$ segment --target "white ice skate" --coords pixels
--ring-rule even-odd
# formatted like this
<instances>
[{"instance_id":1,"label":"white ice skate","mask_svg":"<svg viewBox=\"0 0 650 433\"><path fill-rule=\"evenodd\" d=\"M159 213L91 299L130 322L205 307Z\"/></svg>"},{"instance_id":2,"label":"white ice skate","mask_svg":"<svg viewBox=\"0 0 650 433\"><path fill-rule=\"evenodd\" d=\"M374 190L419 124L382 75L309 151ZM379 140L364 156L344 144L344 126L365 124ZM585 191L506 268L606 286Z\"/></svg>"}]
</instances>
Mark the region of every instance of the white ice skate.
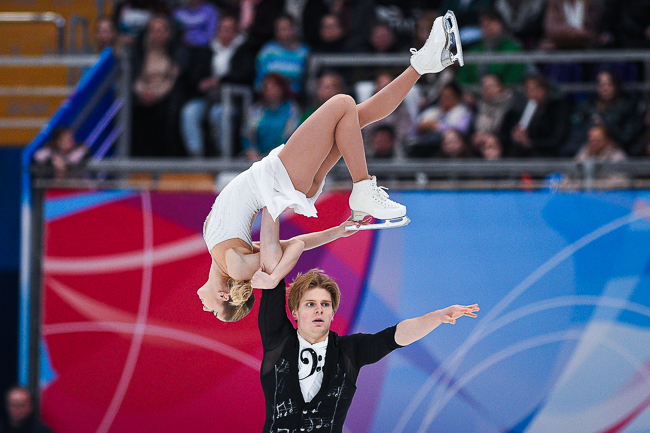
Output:
<instances>
[{"instance_id":1,"label":"white ice skate","mask_svg":"<svg viewBox=\"0 0 650 433\"><path fill-rule=\"evenodd\" d=\"M384 187L377 186L376 179L374 176L370 179L361 181L353 184L353 189L350 195L349 202L352 214L353 221L359 222L368 216L372 217L383 222L372 224L366 224L358 226L347 226L345 230L367 230L405 226L411 221L406 215L406 207L389 199Z\"/></svg>"},{"instance_id":2,"label":"white ice skate","mask_svg":"<svg viewBox=\"0 0 650 433\"><path fill-rule=\"evenodd\" d=\"M412 48L410 49L412 55L410 61L414 69L420 74L440 72L448 66L457 61L461 67L464 65L462 46L459 34L459 30L455 15L452 11L448 11L443 17L439 17L435 20L428 38L423 47L419 50ZM456 50L456 55L451 52L452 42L455 46Z\"/></svg>"}]
</instances>

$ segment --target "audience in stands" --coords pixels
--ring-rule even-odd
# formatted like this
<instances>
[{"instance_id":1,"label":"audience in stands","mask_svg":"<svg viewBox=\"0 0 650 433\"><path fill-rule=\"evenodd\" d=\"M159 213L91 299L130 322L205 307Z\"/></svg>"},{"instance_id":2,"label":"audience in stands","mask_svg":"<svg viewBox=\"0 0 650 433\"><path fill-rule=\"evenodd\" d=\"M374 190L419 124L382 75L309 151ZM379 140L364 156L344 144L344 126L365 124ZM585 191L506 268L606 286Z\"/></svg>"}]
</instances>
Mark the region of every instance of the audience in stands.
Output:
<instances>
[{"instance_id":1,"label":"audience in stands","mask_svg":"<svg viewBox=\"0 0 650 433\"><path fill-rule=\"evenodd\" d=\"M67 127L57 127L52 131L49 143L35 152L33 158L36 163L42 166L53 167L55 178L64 178L76 167L82 164L88 153L88 149L86 145L76 143L73 130Z\"/></svg>"},{"instance_id":2,"label":"audience in stands","mask_svg":"<svg viewBox=\"0 0 650 433\"><path fill-rule=\"evenodd\" d=\"M184 154L179 131L179 116L182 99L182 87L179 83L179 78L187 67L188 55L184 48L174 41L169 18L163 15L155 15L149 22L146 34L135 51L133 65L134 86L132 134L132 156L179 156Z\"/></svg>"},{"instance_id":3,"label":"audience in stands","mask_svg":"<svg viewBox=\"0 0 650 433\"><path fill-rule=\"evenodd\" d=\"M526 49L532 49L536 48L544 33L543 24L543 19L546 6L546 0L494 0L494 9L499 13L508 32L520 41Z\"/></svg>"},{"instance_id":4,"label":"audience in stands","mask_svg":"<svg viewBox=\"0 0 650 433\"><path fill-rule=\"evenodd\" d=\"M223 105L220 99L220 86L225 83L242 84L251 84L254 74L253 56L246 54L245 36L239 33L237 19L233 16L223 15L218 24L216 37L212 40L210 48L210 57L207 62L193 65L199 78L196 90L196 96L185 103L181 111L181 131L186 151L190 156L199 157L204 155L206 148L205 144L204 123L209 110L210 130L213 141L221 155L228 154L230 149L224 148L232 143L224 143L220 140L221 122L223 115Z\"/></svg>"},{"instance_id":5,"label":"audience in stands","mask_svg":"<svg viewBox=\"0 0 650 433\"><path fill-rule=\"evenodd\" d=\"M609 46L617 48L635 49L642 48L650 48L650 2L646 1L616 1L610 0L605 3L606 8L600 23L602 31L598 41L605 46Z\"/></svg>"},{"instance_id":6,"label":"audience in stands","mask_svg":"<svg viewBox=\"0 0 650 433\"><path fill-rule=\"evenodd\" d=\"M182 39L185 44L190 47L203 47L208 48L215 34L219 18L219 13L215 6L205 0L187 0L187 5L174 11L173 16L180 25L182 30Z\"/></svg>"},{"instance_id":7,"label":"audience in stands","mask_svg":"<svg viewBox=\"0 0 650 433\"><path fill-rule=\"evenodd\" d=\"M123 0L116 3L113 16L114 21L120 32L120 41L123 46L130 46L137 42L137 38L145 31L151 18L157 14L169 14L170 10L164 0Z\"/></svg>"},{"instance_id":8,"label":"audience in stands","mask_svg":"<svg viewBox=\"0 0 650 433\"><path fill-rule=\"evenodd\" d=\"M545 49L582 49L596 46L602 12L602 2L598 0L547 0L544 24L545 36L539 47Z\"/></svg>"},{"instance_id":9,"label":"audience in stands","mask_svg":"<svg viewBox=\"0 0 650 433\"><path fill-rule=\"evenodd\" d=\"M480 15L480 24L482 35L480 41L466 49L466 53L495 53L518 52L522 51L521 45L506 33L506 29L500 14L493 9L491 9ZM520 64L514 64L490 63L477 65L467 64L458 70L457 77L458 81L463 85L470 84L478 84L481 77L486 74L494 74L500 77L504 83L508 85L521 83L525 72L525 66Z\"/></svg>"},{"instance_id":10,"label":"audience in stands","mask_svg":"<svg viewBox=\"0 0 650 433\"><path fill-rule=\"evenodd\" d=\"M396 4L380 0L190 0L117 0L113 20L97 21L96 50L115 45L115 24L125 42L132 43L134 88L133 109L133 155L155 156L184 154L174 140L184 144L187 155L238 154L239 140L234 145L220 142L223 113L219 89L223 83L245 84L260 91L263 78L272 71L282 74L290 83L289 99L303 100L306 62L310 54L385 53L399 52L404 41L413 38L409 45L419 49L427 38L435 18L450 8L457 16L466 53L504 53L535 49L580 49L594 47L638 48L650 47L650 6L643 2L619 2L595 0L438 0L424 6L416 0ZM487 159L526 156L574 156L587 140L590 127L604 125L608 135L630 156L647 155L642 109L635 94L623 94L617 75L629 83L644 75L643 65L621 62L591 65L565 63L539 64L546 77L561 82L581 82L588 77L595 77L596 95L576 94L577 107L570 116L570 102L546 85L543 75L525 82L526 98L517 97L527 65L494 63L470 64L423 77L416 87L422 104L415 134L408 135L408 120L390 120L401 116L402 106L382 124L371 125L363 132L369 156L379 155L380 144L391 142L391 151L381 155L444 156L443 137L445 129L458 128L469 147L468 151ZM387 71L390 65L379 68L340 67L322 74L302 121L334 93L343 92L345 81L358 92L371 93L373 78ZM163 24L148 25L153 18L164 19L178 6L173 13L183 45L174 39L174 26ZM156 45L156 35L139 36L143 29L156 28L167 42ZM447 100L455 101L461 89L453 80L470 90L451 108L445 108ZM238 120L247 116L241 112L227 122L236 137ZM212 35L223 14L226 36ZM254 159L266 152L255 144L247 154ZM241 17L240 31L228 36L228 30L238 23L230 14ZM479 84L481 93L475 102L471 94ZM206 142L217 144L220 150L213 152ZM361 79L369 80L365 89L358 83ZM416 103L408 105L415 115Z\"/></svg>"},{"instance_id":11,"label":"audience in stands","mask_svg":"<svg viewBox=\"0 0 650 433\"><path fill-rule=\"evenodd\" d=\"M302 90L307 58L310 52L310 48L299 40L293 19L287 15L283 15L275 20L275 28L274 39L263 46L256 58L256 75L255 86L258 91L261 89L262 82L265 76L272 72L281 74L289 81L291 90L295 95L299 95Z\"/></svg>"},{"instance_id":12,"label":"audience in stands","mask_svg":"<svg viewBox=\"0 0 650 433\"><path fill-rule=\"evenodd\" d=\"M290 86L284 76L275 72L270 72L262 80L261 96L259 101L251 106L245 118L245 125L242 140L242 146L248 159L255 161L259 160L274 148L284 143L297 127L300 117L299 107L291 96Z\"/></svg>"},{"instance_id":13,"label":"audience in stands","mask_svg":"<svg viewBox=\"0 0 650 433\"><path fill-rule=\"evenodd\" d=\"M550 157L557 156L559 148L566 140L569 129L569 119L570 109L562 95L553 92L546 77L540 74L528 76L524 82L526 97L525 104L516 104L505 116L501 135L506 155L513 157Z\"/></svg>"},{"instance_id":14,"label":"audience in stands","mask_svg":"<svg viewBox=\"0 0 650 433\"><path fill-rule=\"evenodd\" d=\"M377 157L377 146L373 145L371 140L375 135L375 130L389 125L392 134L391 141L392 145L390 154L400 158L405 156L406 150L407 142L411 140L414 126L411 116L404 102L402 102L393 112L386 117L367 126L362 129L362 134L366 148L366 155L373 157ZM392 74L385 72L378 75L375 81L375 88L374 93L379 92L396 77ZM386 152L381 152L382 156L386 156Z\"/></svg>"},{"instance_id":15,"label":"audience in stands","mask_svg":"<svg viewBox=\"0 0 650 433\"><path fill-rule=\"evenodd\" d=\"M576 161L584 164L589 161L596 162L619 162L627 159L626 154L611 137L608 133L607 128L602 125L591 126L588 132L587 142L584 144L575 157ZM598 177L601 182L600 186L605 187L616 187L625 186L628 181L628 177L621 173L613 172L609 171L602 174Z\"/></svg>"},{"instance_id":16,"label":"audience in stands","mask_svg":"<svg viewBox=\"0 0 650 433\"><path fill-rule=\"evenodd\" d=\"M638 111L638 104L637 99L623 92L621 88L621 83L617 75L610 71L606 70L599 73L596 80L596 92L593 97L580 104L572 117L572 126L571 137L561 155L571 156L577 149L576 143L581 144L585 142L588 130L595 125L603 125L607 130L608 135L624 149L630 152L641 134L642 124L641 117Z\"/></svg>"},{"instance_id":17,"label":"audience in stands","mask_svg":"<svg viewBox=\"0 0 650 433\"><path fill-rule=\"evenodd\" d=\"M462 132L454 128L450 128L445 131L442 136L442 143L440 149L440 151L437 156L443 158L468 158L473 156L466 141L465 137Z\"/></svg>"},{"instance_id":18,"label":"audience in stands","mask_svg":"<svg viewBox=\"0 0 650 433\"><path fill-rule=\"evenodd\" d=\"M477 103L472 125L471 145L476 150L480 150L487 139L499 134L502 128L504 117L513 105L515 97L514 93L511 89L506 87L497 74L487 74L482 77L481 82L481 96Z\"/></svg>"},{"instance_id":19,"label":"audience in stands","mask_svg":"<svg viewBox=\"0 0 650 433\"><path fill-rule=\"evenodd\" d=\"M347 51L345 33L340 17L335 14L326 14L321 19L319 27L318 37L312 46L314 53L332 54L343 53Z\"/></svg>"}]
</instances>

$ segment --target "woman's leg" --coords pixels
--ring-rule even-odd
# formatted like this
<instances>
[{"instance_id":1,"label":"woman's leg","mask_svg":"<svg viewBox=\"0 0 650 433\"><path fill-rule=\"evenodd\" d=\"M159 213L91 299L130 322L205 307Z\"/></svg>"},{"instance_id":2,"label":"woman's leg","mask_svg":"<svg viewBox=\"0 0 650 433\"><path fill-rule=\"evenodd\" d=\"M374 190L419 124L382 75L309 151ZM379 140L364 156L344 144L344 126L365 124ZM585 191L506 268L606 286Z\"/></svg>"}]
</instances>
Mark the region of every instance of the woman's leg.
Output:
<instances>
[{"instance_id":1,"label":"woman's leg","mask_svg":"<svg viewBox=\"0 0 650 433\"><path fill-rule=\"evenodd\" d=\"M371 123L384 118L393 112L404 99L421 75L417 73L413 67L409 66L406 70L381 90L362 103L358 105L359 123L361 128Z\"/></svg>"},{"instance_id":2,"label":"woman's leg","mask_svg":"<svg viewBox=\"0 0 650 433\"><path fill-rule=\"evenodd\" d=\"M314 185L317 174L321 174L325 170L329 170L342 155L354 182L369 179L367 168L356 103L353 98L347 95L337 95L331 98L315 111L291 136L279 156L289 175L296 189L308 195Z\"/></svg>"}]
</instances>

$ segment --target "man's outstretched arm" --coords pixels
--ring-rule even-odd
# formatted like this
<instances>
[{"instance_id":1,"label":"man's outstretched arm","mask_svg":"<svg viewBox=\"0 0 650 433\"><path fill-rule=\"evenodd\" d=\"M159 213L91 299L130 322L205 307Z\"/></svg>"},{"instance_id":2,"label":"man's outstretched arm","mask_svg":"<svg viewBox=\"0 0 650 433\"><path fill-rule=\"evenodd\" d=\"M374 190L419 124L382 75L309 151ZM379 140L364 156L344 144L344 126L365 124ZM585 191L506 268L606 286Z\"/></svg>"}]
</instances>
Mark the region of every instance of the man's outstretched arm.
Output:
<instances>
[{"instance_id":1,"label":"man's outstretched arm","mask_svg":"<svg viewBox=\"0 0 650 433\"><path fill-rule=\"evenodd\" d=\"M478 316L474 313L479 311L478 303L470 306L454 305L442 309L431 312L419 317L404 320L398 324L395 333L395 342L401 346L406 346L423 338L443 323L455 324L457 319L463 316L474 317Z\"/></svg>"}]
</instances>

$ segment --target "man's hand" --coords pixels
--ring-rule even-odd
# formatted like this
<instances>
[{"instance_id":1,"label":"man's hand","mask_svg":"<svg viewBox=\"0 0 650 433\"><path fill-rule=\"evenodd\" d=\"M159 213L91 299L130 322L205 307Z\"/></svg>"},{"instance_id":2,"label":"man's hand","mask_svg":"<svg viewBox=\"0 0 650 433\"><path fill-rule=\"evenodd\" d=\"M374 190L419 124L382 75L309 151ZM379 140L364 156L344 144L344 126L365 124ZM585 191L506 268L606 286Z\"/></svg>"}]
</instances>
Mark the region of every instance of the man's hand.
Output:
<instances>
[{"instance_id":1,"label":"man's hand","mask_svg":"<svg viewBox=\"0 0 650 433\"><path fill-rule=\"evenodd\" d=\"M478 304L475 304L467 306L457 305L453 305L441 310L436 310L442 323L455 324L457 319L463 316L474 317L474 318L478 316L474 313L480 310Z\"/></svg>"},{"instance_id":2,"label":"man's hand","mask_svg":"<svg viewBox=\"0 0 650 433\"><path fill-rule=\"evenodd\" d=\"M255 273L251 279L251 287L258 289L272 289L276 287L278 282L273 279L270 275L266 273L263 267L260 267Z\"/></svg>"}]
</instances>

